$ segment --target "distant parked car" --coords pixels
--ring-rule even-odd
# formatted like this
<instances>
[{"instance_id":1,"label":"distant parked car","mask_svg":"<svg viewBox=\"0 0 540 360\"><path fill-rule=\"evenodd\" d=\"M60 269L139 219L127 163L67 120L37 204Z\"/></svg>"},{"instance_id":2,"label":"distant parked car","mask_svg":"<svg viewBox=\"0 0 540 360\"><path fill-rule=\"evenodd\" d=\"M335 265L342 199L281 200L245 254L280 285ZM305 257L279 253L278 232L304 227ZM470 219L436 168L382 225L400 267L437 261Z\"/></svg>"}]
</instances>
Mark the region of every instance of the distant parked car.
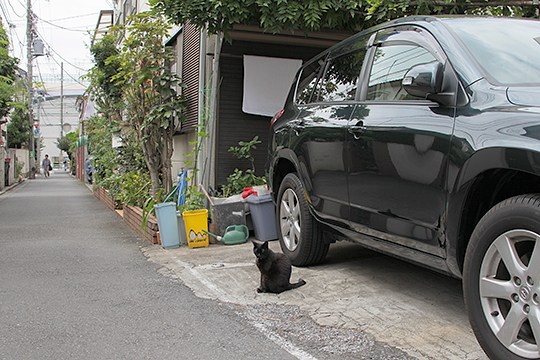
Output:
<instances>
[{"instance_id":1,"label":"distant parked car","mask_svg":"<svg viewBox=\"0 0 540 360\"><path fill-rule=\"evenodd\" d=\"M369 248L423 265L462 279L466 306L472 327L484 351L493 359L538 359L540 348L540 21L504 18L440 17L411 17L394 21L362 32L329 49L308 62L298 72L283 110L272 120L268 177L276 198L279 239L283 251L297 267L323 262L331 243L339 239L353 240Z\"/></svg>"}]
</instances>

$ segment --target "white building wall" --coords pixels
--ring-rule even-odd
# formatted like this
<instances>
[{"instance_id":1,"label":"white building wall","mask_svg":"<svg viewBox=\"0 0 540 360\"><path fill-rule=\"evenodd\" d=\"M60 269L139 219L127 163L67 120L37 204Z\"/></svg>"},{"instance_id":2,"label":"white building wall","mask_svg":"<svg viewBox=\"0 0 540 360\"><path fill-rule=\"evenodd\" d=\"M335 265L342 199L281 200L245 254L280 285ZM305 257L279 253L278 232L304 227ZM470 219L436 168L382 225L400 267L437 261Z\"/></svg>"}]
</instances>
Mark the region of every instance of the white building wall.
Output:
<instances>
[{"instance_id":1,"label":"white building wall","mask_svg":"<svg viewBox=\"0 0 540 360\"><path fill-rule=\"evenodd\" d=\"M28 164L29 160L29 154L28 149L15 149L15 155L17 159L17 163L22 164L23 164L21 171L21 172L25 177L29 172L29 168Z\"/></svg>"},{"instance_id":2,"label":"white building wall","mask_svg":"<svg viewBox=\"0 0 540 360\"><path fill-rule=\"evenodd\" d=\"M63 109L59 98L43 101L39 106L37 113L40 125L40 139L38 147L38 164L35 166L40 166L45 154L48 154L50 158L57 167L62 165L62 161L67 154L59 149L57 145L58 139L67 134L76 131L79 125L79 113L76 104L76 95L64 96ZM63 119L60 118L63 111ZM63 128L60 124L63 123Z\"/></svg>"},{"instance_id":3,"label":"white building wall","mask_svg":"<svg viewBox=\"0 0 540 360\"><path fill-rule=\"evenodd\" d=\"M175 136L173 140L174 141L173 146L172 167L172 171L173 181L176 181L176 175L183 169L189 170L193 167L191 165L187 166L186 162L193 162L193 157L187 155L193 153L193 143L196 139L196 133L192 132L191 133L183 134Z\"/></svg>"}]
</instances>

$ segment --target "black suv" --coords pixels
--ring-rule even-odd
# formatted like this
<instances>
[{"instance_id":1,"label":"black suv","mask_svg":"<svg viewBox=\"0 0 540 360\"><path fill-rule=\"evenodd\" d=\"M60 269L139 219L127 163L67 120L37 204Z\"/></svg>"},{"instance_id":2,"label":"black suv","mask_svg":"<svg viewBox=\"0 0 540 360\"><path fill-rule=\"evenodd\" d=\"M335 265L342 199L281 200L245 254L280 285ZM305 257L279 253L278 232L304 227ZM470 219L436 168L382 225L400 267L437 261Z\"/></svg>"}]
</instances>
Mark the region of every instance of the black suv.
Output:
<instances>
[{"instance_id":1,"label":"black suv","mask_svg":"<svg viewBox=\"0 0 540 360\"><path fill-rule=\"evenodd\" d=\"M283 252L298 266L317 264L323 260L331 243L338 239L353 240L367 247L411 261L463 279L464 297L472 327L482 347L491 359L539 359L540 344L540 21L506 18L440 17L410 17L391 22L362 32L327 50L308 62L299 70L283 110L272 120L268 176L276 199L279 238Z\"/></svg>"}]
</instances>

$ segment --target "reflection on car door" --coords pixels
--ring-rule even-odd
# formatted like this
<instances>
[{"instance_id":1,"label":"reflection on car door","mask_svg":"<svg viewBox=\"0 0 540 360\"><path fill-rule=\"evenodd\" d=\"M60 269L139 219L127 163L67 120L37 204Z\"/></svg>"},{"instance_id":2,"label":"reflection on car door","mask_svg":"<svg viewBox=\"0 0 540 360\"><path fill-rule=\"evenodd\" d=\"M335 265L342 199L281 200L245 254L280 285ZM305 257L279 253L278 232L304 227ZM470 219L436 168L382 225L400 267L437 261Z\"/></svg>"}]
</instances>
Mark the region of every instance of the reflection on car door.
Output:
<instances>
[{"instance_id":1,"label":"reflection on car door","mask_svg":"<svg viewBox=\"0 0 540 360\"><path fill-rule=\"evenodd\" d=\"M315 210L319 216L329 221L341 224L348 216L348 198L346 178L346 168L343 156L347 136L346 127L354 108L354 104L345 104L337 106L330 106L319 104L304 107L301 112L299 118L294 125L298 131L292 130L291 145L298 157L301 175L304 181L306 189Z\"/></svg>"},{"instance_id":2,"label":"reflection on car door","mask_svg":"<svg viewBox=\"0 0 540 360\"><path fill-rule=\"evenodd\" d=\"M348 144L349 189L351 226L359 233L396 243L428 253L444 256L440 238L442 219L445 212L446 192L445 183L448 151L453 125L454 110L423 99L416 99L402 89L401 82L407 70L412 66L436 60L431 51L413 41L403 41L406 36L401 32L386 34L385 40L376 44L364 101L356 108L349 124L350 140ZM415 32L412 39L420 36Z\"/></svg>"},{"instance_id":3,"label":"reflection on car door","mask_svg":"<svg viewBox=\"0 0 540 360\"><path fill-rule=\"evenodd\" d=\"M296 121L291 122L292 131L291 146L298 156L300 172L312 205L318 216L331 223L342 226L347 225L349 217L349 203L347 179L347 166L345 156L345 148L348 136L347 125L356 105L355 100L357 93L358 82L366 51L366 38L360 38L328 55L312 94L305 94L305 90L309 91L310 85L299 86L298 97L299 103L303 99L310 98L310 103L303 105L299 105L300 113Z\"/></svg>"}]
</instances>

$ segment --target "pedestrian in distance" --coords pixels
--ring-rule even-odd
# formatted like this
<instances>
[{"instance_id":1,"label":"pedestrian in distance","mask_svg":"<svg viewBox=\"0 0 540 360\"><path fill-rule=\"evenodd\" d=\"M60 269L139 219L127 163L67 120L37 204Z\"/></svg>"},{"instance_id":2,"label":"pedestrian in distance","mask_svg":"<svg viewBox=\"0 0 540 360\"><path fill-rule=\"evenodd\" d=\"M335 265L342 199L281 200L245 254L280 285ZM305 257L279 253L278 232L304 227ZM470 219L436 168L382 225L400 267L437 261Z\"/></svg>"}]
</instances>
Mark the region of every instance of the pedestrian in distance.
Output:
<instances>
[{"instance_id":1,"label":"pedestrian in distance","mask_svg":"<svg viewBox=\"0 0 540 360\"><path fill-rule=\"evenodd\" d=\"M93 167L91 162L89 158L88 157L85 161L85 167L87 176L87 180L89 184L92 184L93 180Z\"/></svg>"},{"instance_id":2,"label":"pedestrian in distance","mask_svg":"<svg viewBox=\"0 0 540 360\"><path fill-rule=\"evenodd\" d=\"M50 160L48 154L46 154L42 162L42 167L44 172L44 176L47 177L51 176L50 175L50 171L52 170L52 165Z\"/></svg>"}]
</instances>

